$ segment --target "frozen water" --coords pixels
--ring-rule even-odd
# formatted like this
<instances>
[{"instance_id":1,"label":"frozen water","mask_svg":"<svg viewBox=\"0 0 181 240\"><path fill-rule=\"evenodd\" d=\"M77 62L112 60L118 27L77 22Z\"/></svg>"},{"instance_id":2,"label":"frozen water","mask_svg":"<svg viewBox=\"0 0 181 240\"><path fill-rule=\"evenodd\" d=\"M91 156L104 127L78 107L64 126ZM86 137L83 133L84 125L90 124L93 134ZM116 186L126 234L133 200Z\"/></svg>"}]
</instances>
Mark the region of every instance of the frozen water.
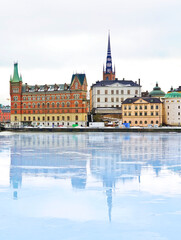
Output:
<instances>
[{"instance_id":1,"label":"frozen water","mask_svg":"<svg viewBox=\"0 0 181 240\"><path fill-rule=\"evenodd\" d=\"M4 132L0 134L0 240L76 240L118 240L150 240L154 239L159 240L180 240L181 230L180 226L181 218L181 134L177 133L61 133L28 133L12 134Z\"/></svg>"}]
</instances>

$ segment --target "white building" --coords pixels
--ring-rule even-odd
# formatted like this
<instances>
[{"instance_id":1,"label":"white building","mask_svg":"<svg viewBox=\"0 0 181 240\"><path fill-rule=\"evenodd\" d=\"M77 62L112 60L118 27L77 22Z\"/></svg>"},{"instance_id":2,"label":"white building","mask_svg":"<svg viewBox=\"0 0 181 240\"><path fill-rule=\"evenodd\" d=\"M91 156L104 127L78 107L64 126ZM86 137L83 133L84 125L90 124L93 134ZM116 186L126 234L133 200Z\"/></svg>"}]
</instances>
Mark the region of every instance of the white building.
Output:
<instances>
[{"instance_id":1,"label":"white building","mask_svg":"<svg viewBox=\"0 0 181 240\"><path fill-rule=\"evenodd\" d=\"M141 91L140 80L138 80L138 83L130 80L120 80L116 79L114 80L109 80L97 81L95 85L94 83L91 87L90 102L91 106L91 110L95 110L95 112L97 108L103 108L105 112L106 112L108 108L112 108L113 111L116 111L116 109L120 109L123 101L128 98L137 96L138 97L142 96L141 95Z\"/></svg>"},{"instance_id":2,"label":"white building","mask_svg":"<svg viewBox=\"0 0 181 240\"><path fill-rule=\"evenodd\" d=\"M167 94L166 94L163 100L163 123L167 125L174 126L181 126L181 93L176 92L172 92Z\"/></svg>"}]
</instances>

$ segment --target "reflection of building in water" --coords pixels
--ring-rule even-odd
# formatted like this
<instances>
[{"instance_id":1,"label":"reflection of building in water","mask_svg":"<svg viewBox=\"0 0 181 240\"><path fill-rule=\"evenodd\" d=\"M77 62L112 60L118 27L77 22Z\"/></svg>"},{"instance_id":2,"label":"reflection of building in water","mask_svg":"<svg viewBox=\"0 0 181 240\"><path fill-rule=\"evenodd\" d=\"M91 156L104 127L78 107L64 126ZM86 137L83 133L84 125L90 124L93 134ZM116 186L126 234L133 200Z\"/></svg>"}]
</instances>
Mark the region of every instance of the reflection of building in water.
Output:
<instances>
[{"instance_id":1,"label":"reflection of building in water","mask_svg":"<svg viewBox=\"0 0 181 240\"><path fill-rule=\"evenodd\" d=\"M10 180L11 184L17 193L17 190L22 184L23 175L35 176L51 177L57 179L71 179L72 187L81 189L85 188L86 184L87 173L86 169L87 159L86 143L84 135L59 134L44 134L40 135L36 134L29 134L27 135L22 134L13 136L12 140L11 157ZM86 157L82 157L82 155L86 156ZM82 150L80 154L80 149Z\"/></svg>"}]
</instances>

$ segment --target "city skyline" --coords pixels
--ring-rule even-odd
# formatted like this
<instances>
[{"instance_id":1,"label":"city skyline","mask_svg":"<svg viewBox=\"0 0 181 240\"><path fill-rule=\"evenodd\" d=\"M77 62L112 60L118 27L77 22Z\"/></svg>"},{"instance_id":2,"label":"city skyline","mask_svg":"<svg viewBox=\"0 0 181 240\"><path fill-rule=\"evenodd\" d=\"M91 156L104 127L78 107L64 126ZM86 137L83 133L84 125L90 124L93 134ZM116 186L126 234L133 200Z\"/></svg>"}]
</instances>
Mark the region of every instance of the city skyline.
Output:
<instances>
[{"instance_id":1,"label":"city skyline","mask_svg":"<svg viewBox=\"0 0 181 240\"><path fill-rule=\"evenodd\" d=\"M102 80L102 67L106 62L107 43L108 31L110 28L111 41L112 61L116 68L116 77L121 80L123 78L130 80L136 81L141 78L142 91L148 90L151 91L157 81L162 89L166 92L172 87L176 88L180 85L181 69L181 56L180 39L181 33L179 28L181 3L177 1L152 0L149 4L141 0L136 2L132 1L127 2L114 0L113 2L105 1L104 3L93 1L88 1L85 3L81 1L76 2L70 1L66 3L55 0L50 3L46 1L33 1L27 5L21 0L14 2L10 0L3 3L0 10L1 18L0 29L1 37L0 76L2 84L0 92L0 102L4 104L9 102L5 100L9 97L9 84L10 76L13 72L13 63L18 61L19 65L19 71L22 75L23 81L32 84L52 84L69 82L73 73L85 73L87 77L89 87L98 80Z\"/></svg>"}]
</instances>

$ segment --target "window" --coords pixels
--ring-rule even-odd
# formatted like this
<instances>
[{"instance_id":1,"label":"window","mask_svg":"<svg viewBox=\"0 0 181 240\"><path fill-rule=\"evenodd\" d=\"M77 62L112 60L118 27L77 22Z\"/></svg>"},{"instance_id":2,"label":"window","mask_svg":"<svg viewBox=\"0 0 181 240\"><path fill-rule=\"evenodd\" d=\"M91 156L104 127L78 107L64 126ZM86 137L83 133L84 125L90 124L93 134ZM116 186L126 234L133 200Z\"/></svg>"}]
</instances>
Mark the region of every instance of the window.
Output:
<instances>
[{"instance_id":1,"label":"window","mask_svg":"<svg viewBox=\"0 0 181 240\"><path fill-rule=\"evenodd\" d=\"M141 111L139 115L142 116L142 112Z\"/></svg>"},{"instance_id":2,"label":"window","mask_svg":"<svg viewBox=\"0 0 181 240\"><path fill-rule=\"evenodd\" d=\"M76 114L75 119L77 122L78 120L78 116Z\"/></svg>"},{"instance_id":3,"label":"window","mask_svg":"<svg viewBox=\"0 0 181 240\"><path fill-rule=\"evenodd\" d=\"M128 109L127 108L127 106L124 106L124 110Z\"/></svg>"},{"instance_id":4,"label":"window","mask_svg":"<svg viewBox=\"0 0 181 240\"><path fill-rule=\"evenodd\" d=\"M144 115L147 116L147 112L144 112Z\"/></svg>"},{"instance_id":5,"label":"window","mask_svg":"<svg viewBox=\"0 0 181 240\"><path fill-rule=\"evenodd\" d=\"M154 115L152 111L151 114L152 117Z\"/></svg>"},{"instance_id":6,"label":"window","mask_svg":"<svg viewBox=\"0 0 181 240\"><path fill-rule=\"evenodd\" d=\"M70 102L67 102L67 107L70 107Z\"/></svg>"},{"instance_id":7,"label":"window","mask_svg":"<svg viewBox=\"0 0 181 240\"><path fill-rule=\"evenodd\" d=\"M116 94L119 94L119 90L116 90Z\"/></svg>"},{"instance_id":8,"label":"window","mask_svg":"<svg viewBox=\"0 0 181 240\"><path fill-rule=\"evenodd\" d=\"M138 116L138 114L139 113L135 112L135 116Z\"/></svg>"},{"instance_id":9,"label":"window","mask_svg":"<svg viewBox=\"0 0 181 240\"><path fill-rule=\"evenodd\" d=\"M124 90L121 90L121 94L124 94Z\"/></svg>"},{"instance_id":10,"label":"window","mask_svg":"<svg viewBox=\"0 0 181 240\"><path fill-rule=\"evenodd\" d=\"M55 106L54 102L53 104L52 102L52 108L56 107Z\"/></svg>"},{"instance_id":11,"label":"window","mask_svg":"<svg viewBox=\"0 0 181 240\"><path fill-rule=\"evenodd\" d=\"M124 116L127 116L127 113L125 111Z\"/></svg>"},{"instance_id":12,"label":"window","mask_svg":"<svg viewBox=\"0 0 181 240\"><path fill-rule=\"evenodd\" d=\"M75 85L75 89L78 89L78 83L76 81Z\"/></svg>"},{"instance_id":13,"label":"window","mask_svg":"<svg viewBox=\"0 0 181 240\"><path fill-rule=\"evenodd\" d=\"M64 116L62 116L62 121L64 121Z\"/></svg>"},{"instance_id":14,"label":"window","mask_svg":"<svg viewBox=\"0 0 181 240\"><path fill-rule=\"evenodd\" d=\"M53 99L51 100L55 100L55 96L53 94L51 98Z\"/></svg>"},{"instance_id":15,"label":"window","mask_svg":"<svg viewBox=\"0 0 181 240\"><path fill-rule=\"evenodd\" d=\"M40 117L38 117L38 121L40 121Z\"/></svg>"},{"instance_id":16,"label":"window","mask_svg":"<svg viewBox=\"0 0 181 240\"><path fill-rule=\"evenodd\" d=\"M39 104L38 102L37 107L40 108L40 103Z\"/></svg>"},{"instance_id":17,"label":"window","mask_svg":"<svg viewBox=\"0 0 181 240\"><path fill-rule=\"evenodd\" d=\"M158 116L158 112L156 112L156 116Z\"/></svg>"},{"instance_id":18,"label":"window","mask_svg":"<svg viewBox=\"0 0 181 240\"><path fill-rule=\"evenodd\" d=\"M135 90L135 94L138 94L138 90Z\"/></svg>"},{"instance_id":19,"label":"window","mask_svg":"<svg viewBox=\"0 0 181 240\"><path fill-rule=\"evenodd\" d=\"M144 109L147 110L147 106L145 104Z\"/></svg>"},{"instance_id":20,"label":"window","mask_svg":"<svg viewBox=\"0 0 181 240\"><path fill-rule=\"evenodd\" d=\"M52 118L52 121L56 120L55 119L54 115Z\"/></svg>"},{"instance_id":21,"label":"window","mask_svg":"<svg viewBox=\"0 0 181 240\"><path fill-rule=\"evenodd\" d=\"M49 108L50 104L48 102L47 104L47 108Z\"/></svg>"},{"instance_id":22,"label":"window","mask_svg":"<svg viewBox=\"0 0 181 240\"><path fill-rule=\"evenodd\" d=\"M45 117L43 115L42 120L45 121Z\"/></svg>"},{"instance_id":23,"label":"window","mask_svg":"<svg viewBox=\"0 0 181 240\"><path fill-rule=\"evenodd\" d=\"M145 124L147 124L147 121L145 121Z\"/></svg>"},{"instance_id":24,"label":"window","mask_svg":"<svg viewBox=\"0 0 181 240\"><path fill-rule=\"evenodd\" d=\"M128 109L131 110L131 106L128 106Z\"/></svg>"},{"instance_id":25,"label":"window","mask_svg":"<svg viewBox=\"0 0 181 240\"><path fill-rule=\"evenodd\" d=\"M151 121L151 124L153 124L153 121Z\"/></svg>"},{"instance_id":26,"label":"window","mask_svg":"<svg viewBox=\"0 0 181 240\"><path fill-rule=\"evenodd\" d=\"M152 110L154 108L152 104L151 107Z\"/></svg>"},{"instance_id":27,"label":"window","mask_svg":"<svg viewBox=\"0 0 181 240\"><path fill-rule=\"evenodd\" d=\"M64 101L63 103L62 101L62 107L66 106L65 105Z\"/></svg>"},{"instance_id":28,"label":"window","mask_svg":"<svg viewBox=\"0 0 181 240\"><path fill-rule=\"evenodd\" d=\"M24 117L24 121L26 121L26 117Z\"/></svg>"},{"instance_id":29,"label":"window","mask_svg":"<svg viewBox=\"0 0 181 240\"><path fill-rule=\"evenodd\" d=\"M119 106L120 105L116 105L117 109Z\"/></svg>"},{"instance_id":30,"label":"window","mask_svg":"<svg viewBox=\"0 0 181 240\"><path fill-rule=\"evenodd\" d=\"M169 112L167 114L169 117Z\"/></svg>"},{"instance_id":31,"label":"window","mask_svg":"<svg viewBox=\"0 0 181 240\"><path fill-rule=\"evenodd\" d=\"M135 124L137 124L137 121L135 121Z\"/></svg>"},{"instance_id":32,"label":"window","mask_svg":"<svg viewBox=\"0 0 181 240\"><path fill-rule=\"evenodd\" d=\"M180 109L180 106L178 106L178 109Z\"/></svg>"},{"instance_id":33,"label":"window","mask_svg":"<svg viewBox=\"0 0 181 240\"><path fill-rule=\"evenodd\" d=\"M160 108L158 107L160 106L156 105L156 109Z\"/></svg>"},{"instance_id":34,"label":"window","mask_svg":"<svg viewBox=\"0 0 181 240\"><path fill-rule=\"evenodd\" d=\"M167 109L169 109L169 106L167 106Z\"/></svg>"},{"instance_id":35,"label":"window","mask_svg":"<svg viewBox=\"0 0 181 240\"><path fill-rule=\"evenodd\" d=\"M16 122L17 120L17 116L16 115L14 119L15 119Z\"/></svg>"},{"instance_id":36,"label":"window","mask_svg":"<svg viewBox=\"0 0 181 240\"><path fill-rule=\"evenodd\" d=\"M60 105L60 104L58 101L57 106L58 109Z\"/></svg>"},{"instance_id":37,"label":"window","mask_svg":"<svg viewBox=\"0 0 181 240\"><path fill-rule=\"evenodd\" d=\"M138 108L136 104L135 106L135 110L139 109Z\"/></svg>"},{"instance_id":38,"label":"window","mask_svg":"<svg viewBox=\"0 0 181 240\"><path fill-rule=\"evenodd\" d=\"M131 124L131 121L128 122Z\"/></svg>"},{"instance_id":39,"label":"window","mask_svg":"<svg viewBox=\"0 0 181 240\"><path fill-rule=\"evenodd\" d=\"M140 121L140 124L142 124L142 121Z\"/></svg>"},{"instance_id":40,"label":"window","mask_svg":"<svg viewBox=\"0 0 181 240\"><path fill-rule=\"evenodd\" d=\"M35 108L35 103L32 104L33 108Z\"/></svg>"},{"instance_id":41,"label":"window","mask_svg":"<svg viewBox=\"0 0 181 240\"><path fill-rule=\"evenodd\" d=\"M107 100L109 99L105 98L105 102L107 102Z\"/></svg>"},{"instance_id":42,"label":"window","mask_svg":"<svg viewBox=\"0 0 181 240\"><path fill-rule=\"evenodd\" d=\"M78 107L78 102L75 102L75 107Z\"/></svg>"},{"instance_id":43,"label":"window","mask_svg":"<svg viewBox=\"0 0 181 240\"><path fill-rule=\"evenodd\" d=\"M15 102L14 107L15 108L17 108L17 104Z\"/></svg>"},{"instance_id":44,"label":"window","mask_svg":"<svg viewBox=\"0 0 181 240\"><path fill-rule=\"evenodd\" d=\"M97 98L97 102L100 102L100 98Z\"/></svg>"},{"instance_id":45,"label":"window","mask_svg":"<svg viewBox=\"0 0 181 240\"><path fill-rule=\"evenodd\" d=\"M57 115L57 121L61 120L60 119L59 115L58 117Z\"/></svg>"},{"instance_id":46,"label":"window","mask_svg":"<svg viewBox=\"0 0 181 240\"><path fill-rule=\"evenodd\" d=\"M33 121L35 121L35 117L33 117Z\"/></svg>"},{"instance_id":47,"label":"window","mask_svg":"<svg viewBox=\"0 0 181 240\"><path fill-rule=\"evenodd\" d=\"M28 120L31 121L31 117L28 117Z\"/></svg>"},{"instance_id":48,"label":"window","mask_svg":"<svg viewBox=\"0 0 181 240\"><path fill-rule=\"evenodd\" d=\"M100 90L97 90L97 94L100 94Z\"/></svg>"},{"instance_id":49,"label":"window","mask_svg":"<svg viewBox=\"0 0 181 240\"><path fill-rule=\"evenodd\" d=\"M142 109L142 106L140 105L139 109L143 110Z\"/></svg>"},{"instance_id":50,"label":"window","mask_svg":"<svg viewBox=\"0 0 181 240\"><path fill-rule=\"evenodd\" d=\"M159 123L157 119L156 124L158 124Z\"/></svg>"},{"instance_id":51,"label":"window","mask_svg":"<svg viewBox=\"0 0 181 240\"><path fill-rule=\"evenodd\" d=\"M129 95L130 94L130 90L127 90L127 94Z\"/></svg>"},{"instance_id":52,"label":"window","mask_svg":"<svg viewBox=\"0 0 181 240\"><path fill-rule=\"evenodd\" d=\"M42 103L42 108L45 108L45 103Z\"/></svg>"},{"instance_id":53,"label":"window","mask_svg":"<svg viewBox=\"0 0 181 240\"><path fill-rule=\"evenodd\" d=\"M116 102L119 102L119 98L116 98Z\"/></svg>"},{"instance_id":54,"label":"window","mask_svg":"<svg viewBox=\"0 0 181 240\"><path fill-rule=\"evenodd\" d=\"M108 94L108 90L105 90L105 94Z\"/></svg>"},{"instance_id":55,"label":"window","mask_svg":"<svg viewBox=\"0 0 181 240\"><path fill-rule=\"evenodd\" d=\"M114 102L114 98L111 98L111 102Z\"/></svg>"},{"instance_id":56,"label":"window","mask_svg":"<svg viewBox=\"0 0 181 240\"><path fill-rule=\"evenodd\" d=\"M70 119L69 115L68 117L67 115L67 121L71 120Z\"/></svg>"},{"instance_id":57,"label":"window","mask_svg":"<svg viewBox=\"0 0 181 240\"><path fill-rule=\"evenodd\" d=\"M131 112L129 112L128 115L131 116Z\"/></svg>"},{"instance_id":58,"label":"window","mask_svg":"<svg viewBox=\"0 0 181 240\"><path fill-rule=\"evenodd\" d=\"M114 94L114 90L111 90L111 94Z\"/></svg>"},{"instance_id":59,"label":"window","mask_svg":"<svg viewBox=\"0 0 181 240\"><path fill-rule=\"evenodd\" d=\"M121 98L121 102L125 101L124 100L124 98Z\"/></svg>"},{"instance_id":60,"label":"window","mask_svg":"<svg viewBox=\"0 0 181 240\"><path fill-rule=\"evenodd\" d=\"M178 115L180 115L180 112L178 112Z\"/></svg>"}]
</instances>

